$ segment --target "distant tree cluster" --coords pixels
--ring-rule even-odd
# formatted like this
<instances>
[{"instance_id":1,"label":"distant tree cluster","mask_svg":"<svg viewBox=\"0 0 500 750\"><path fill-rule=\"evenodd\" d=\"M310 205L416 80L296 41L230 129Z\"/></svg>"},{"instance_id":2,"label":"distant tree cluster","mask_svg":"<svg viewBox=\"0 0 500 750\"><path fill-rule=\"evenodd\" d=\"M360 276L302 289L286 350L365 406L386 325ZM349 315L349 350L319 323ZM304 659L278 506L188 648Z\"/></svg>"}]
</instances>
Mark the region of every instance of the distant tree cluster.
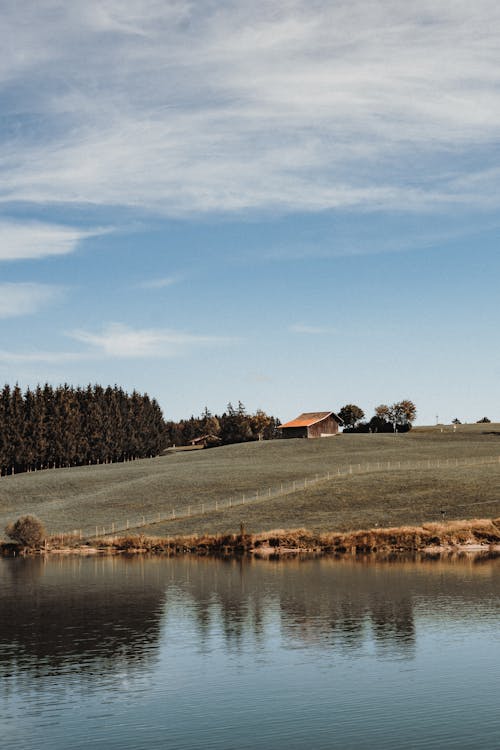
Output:
<instances>
[{"instance_id":1,"label":"distant tree cluster","mask_svg":"<svg viewBox=\"0 0 500 750\"><path fill-rule=\"evenodd\" d=\"M344 421L344 432L405 432L410 430L413 422L416 418L417 412L415 404L409 400L404 400L391 405L381 404L375 408L375 413L369 421L363 421L365 414L361 408L353 404L348 404L340 409L339 415Z\"/></svg>"},{"instance_id":2,"label":"distant tree cluster","mask_svg":"<svg viewBox=\"0 0 500 750\"><path fill-rule=\"evenodd\" d=\"M239 402L236 409L230 402L222 415L214 415L206 407L201 416L182 420L178 422L170 421L166 423L167 445L172 446L188 445L195 439L205 437L207 446L222 445L252 441L262 439L267 440L277 436L277 429L281 423L277 418L268 415L260 409L253 414L248 414L243 404Z\"/></svg>"},{"instance_id":3,"label":"distant tree cluster","mask_svg":"<svg viewBox=\"0 0 500 750\"><path fill-rule=\"evenodd\" d=\"M0 475L43 469L116 462L157 455L165 446L165 424L159 404L147 395L135 391L130 395L117 386L104 388L99 385L77 388L66 385L55 388L47 385L23 393L17 385L13 388L6 384L0 394Z\"/></svg>"},{"instance_id":4,"label":"distant tree cluster","mask_svg":"<svg viewBox=\"0 0 500 750\"><path fill-rule=\"evenodd\" d=\"M491 423L491 419L490 419L486 416L485 416L475 422L477 423L475 424L487 424ZM461 420L457 418L452 419L452 424L457 425L457 426L462 424Z\"/></svg>"}]
</instances>

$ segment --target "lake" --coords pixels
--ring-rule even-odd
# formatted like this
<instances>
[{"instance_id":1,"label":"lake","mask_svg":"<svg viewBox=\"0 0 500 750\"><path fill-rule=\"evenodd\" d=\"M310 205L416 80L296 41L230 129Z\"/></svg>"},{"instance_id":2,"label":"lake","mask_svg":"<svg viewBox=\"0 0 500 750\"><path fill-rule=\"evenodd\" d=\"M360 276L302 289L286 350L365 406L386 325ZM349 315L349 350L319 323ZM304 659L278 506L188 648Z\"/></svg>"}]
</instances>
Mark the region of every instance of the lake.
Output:
<instances>
[{"instance_id":1,"label":"lake","mask_svg":"<svg viewBox=\"0 0 500 750\"><path fill-rule=\"evenodd\" d=\"M205 748L294 750L301 748L500 748L500 559L484 557L439 560L371 561L348 558L282 561L95 557L0 559L0 743L10 750L50 750L171 748L176 750Z\"/></svg>"}]
</instances>

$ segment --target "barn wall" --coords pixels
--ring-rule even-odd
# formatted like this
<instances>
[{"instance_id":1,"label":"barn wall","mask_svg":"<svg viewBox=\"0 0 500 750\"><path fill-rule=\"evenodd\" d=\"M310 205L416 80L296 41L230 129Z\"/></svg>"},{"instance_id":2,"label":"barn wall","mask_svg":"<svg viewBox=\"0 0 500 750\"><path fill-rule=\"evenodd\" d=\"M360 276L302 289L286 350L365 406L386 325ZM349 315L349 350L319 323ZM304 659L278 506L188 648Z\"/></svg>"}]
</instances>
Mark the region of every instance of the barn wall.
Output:
<instances>
[{"instance_id":1,"label":"barn wall","mask_svg":"<svg viewBox=\"0 0 500 750\"><path fill-rule=\"evenodd\" d=\"M282 438L307 438L307 427L293 427L288 428L282 428Z\"/></svg>"},{"instance_id":2,"label":"barn wall","mask_svg":"<svg viewBox=\"0 0 500 750\"><path fill-rule=\"evenodd\" d=\"M318 438L325 434L329 435L333 435L337 434L339 429L339 424L331 415L323 420L313 425L308 428L308 438Z\"/></svg>"}]
</instances>

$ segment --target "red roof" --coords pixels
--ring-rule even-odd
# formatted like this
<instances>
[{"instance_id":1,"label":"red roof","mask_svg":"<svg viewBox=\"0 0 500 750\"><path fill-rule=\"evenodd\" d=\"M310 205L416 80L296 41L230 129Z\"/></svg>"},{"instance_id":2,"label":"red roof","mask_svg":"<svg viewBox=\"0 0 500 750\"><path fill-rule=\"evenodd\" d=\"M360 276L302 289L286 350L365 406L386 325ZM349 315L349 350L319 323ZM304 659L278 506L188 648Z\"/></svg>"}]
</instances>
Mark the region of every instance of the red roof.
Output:
<instances>
[{"instance_id":1,"label":"red roof","mask_svg":"<svg viewBox=\"0 0 500 750\"><path fill-rule=\"evenodd\" d=\"M342 420L334 412L330 411L328 412L320 412L304 413L300 415L295 419L287 423L283 424L280 428L307 427L322 421L331 416L340 424L342 424Z\"/></svg>"}]
</instances>

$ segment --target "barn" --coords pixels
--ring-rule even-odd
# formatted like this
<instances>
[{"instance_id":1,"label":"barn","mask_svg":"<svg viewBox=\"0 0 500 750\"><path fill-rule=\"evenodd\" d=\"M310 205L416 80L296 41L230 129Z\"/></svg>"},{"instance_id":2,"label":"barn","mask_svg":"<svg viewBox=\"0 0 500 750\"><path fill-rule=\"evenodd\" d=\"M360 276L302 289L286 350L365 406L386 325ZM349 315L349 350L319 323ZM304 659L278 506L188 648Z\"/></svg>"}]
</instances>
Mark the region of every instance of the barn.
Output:
<instances>
[{"instance_id":1,"label":"barn","mask_svg":"<svg viewBox=\"0 0 500 750\"><path fill-rule=\"evenodd\" d=\"M327 412L321 412L303 413L293 420L280 426L282 438L316 438L332 436L338 434L339 426L343 424L343 420L338 415L331 411Z\"/></svg>"}]
</instances>

